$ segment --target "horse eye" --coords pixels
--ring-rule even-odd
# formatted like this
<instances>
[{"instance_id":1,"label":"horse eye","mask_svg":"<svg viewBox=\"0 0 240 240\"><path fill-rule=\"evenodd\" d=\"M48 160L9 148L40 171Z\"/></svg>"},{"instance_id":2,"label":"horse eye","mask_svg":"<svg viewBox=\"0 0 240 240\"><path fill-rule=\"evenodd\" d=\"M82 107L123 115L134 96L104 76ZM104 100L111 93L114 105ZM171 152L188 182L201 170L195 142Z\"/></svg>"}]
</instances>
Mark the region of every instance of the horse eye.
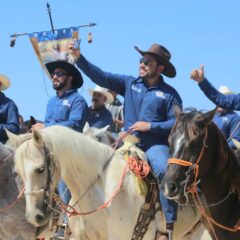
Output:
<instances>
[{"instance_id":1,"label":"horse eye","mask_svg":"<svg viewBox=\"0 0 240 240\"><path fill-rule=\"evenodd\" d=\"M42 174L44 172L45 168L46 167L41 167L37 169L36 170L37 175L38 174Z\"/></svg>"}]
</instances>

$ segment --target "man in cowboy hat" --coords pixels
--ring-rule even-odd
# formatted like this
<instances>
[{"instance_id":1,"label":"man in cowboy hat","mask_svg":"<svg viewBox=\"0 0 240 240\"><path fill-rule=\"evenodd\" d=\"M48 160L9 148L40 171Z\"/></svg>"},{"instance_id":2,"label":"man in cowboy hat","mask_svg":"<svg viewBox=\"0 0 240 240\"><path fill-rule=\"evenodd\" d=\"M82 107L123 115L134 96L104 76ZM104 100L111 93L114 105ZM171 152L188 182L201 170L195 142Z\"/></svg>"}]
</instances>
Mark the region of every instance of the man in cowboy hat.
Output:
<instances>
[{"instance_id":1,"label":"man in cowboy hat","mask_svg":"<svg viewBox=\"0 0 240 240\"><path fill-rule=\"evenodd\" d=\"M109 104L106 105L106 108L111 112L113 120L112 125L111 123L109 131L112 133L113 136L118 137L118 136L121 131L124 124L123 108L123 104L121 102L117 97L117 93L111 90L107 90L112 94L113 98L113 102Z\"/></svg>"},{"instance_id":2,"label":"man in cowboy hat","mask_svg":"<svg viewBox=\"0 0 240 240\"><path fill-rule=\"evenodd\" d=\"M88 89L89 93L92 97L92 106L88 108L87 123L88 121L90 127L101 128L112 124L112 116L110 111L106 109L106 104L110 104L113 100L113 96L108 92L108 89L101 87L97 85L94 89Z\"/></svg>"},{"instance_id":3,"label":"man in cowboy hat","mask_svg":"<svg viewBox=\"0 0 240 240\"><path fill-rule=\"evenodd\" d=\"M218 127L224 135L228 142L229 147L235 150L236 148L232 140L233 138L239 141L240 141L240 119L239 115L235 112L231 110L225 109L221 107L217 107L215 116L214 116L213 120L214 122ZM221 86L218 90L222 94L226 95L235 94L226 86Z\"/></svg>"},{"instance_id":4,"label":"man in cowboy hat","mask_svg":"<svg viewBox=\"0 0 240 240\"><path fill-rule=\"evenodd\" d=\"M199 69L194 69L191 73L190 78L197 82L199 86L204 93L208 98L210 100L216 105L226 109L235 110L240 110L240 94L233 94L225 95L221 93L205 78L204 73L204 67L202 64Z\"/></svg>"},{"instance_id":5,"label":"man in cowboy hat","mask_svg":"<svg viewBox=\"0 0 240 240\"><path fill-rule=\"evenodd\" d=\"M139 77L135 78L130 76L109 73L104 71L87 61L83 55L80 55L80 49L73 49L74 43L70 43L69 47L78 66L92 81L101 86L112 90L121 95L125 98L124 105L124 127L125 131L130 130L134 131L136 135L140 138L141 142L139 146L146 152L150 164L160 182L167 168L167 160L169 156L168 137L175 120L174 108L174 104L181 106L182 102L180 97L176 90L165 82L162 75L172 78L177 74L175 68L170 61L171 55L169 51L164 47L158 44L153 44L148 51L142 51L136 47L135 48L142 56L139 65ZM173 223L176 219L177 204L173 201L167 200L160 192L160 199L167 223L168 230L173 229ZM161 235L159 239L168 239L168 236Z\"/></svg>"},{"instance_id":6,"label":"man in cowboy hat","mask_svg":"<svg viewBox=\"0 0 240 240\"><path fill-rule=\"evenodd\" d=\"M81 74L75 66L63 60L60 60L52 62L46 64L46 67L51 77L53 87L56 91L56 96L52 97L48 102L47 107L45 119L45 123L38 123L33 126L33 128L41 128L50 126L55 125L60 125L71 128L77 131L82 132L84 126L86 122L88 107L86 102L84 98L78 93L77 89L81 87L83 83L83 80ZM71 198L71 195L64 182L61 180L58 185L58 192L62 199L65 204L68 204ZM61 228L56 234L56 239L61 239L64 234L64 229ZM65 224L67 221L66 216L64 220Z\"/></svg>"},{"instance_id":7,"label":"man in cowboy hat","mask_svg":"<svg viewBox=\"0 0 240 240\"><path fill-rule=\"evenodd\" d=\"M20 130L19 127L19 118L18 109L15 103L10 99L6 97L4 93L2 93L2 91L7 89L10 85L10 81L6 76L2 75L0 75L0 141L4 144L7 140L7 136L5 130L6 129L13 133L18 134Z\"/></svg>"}]
</instances>

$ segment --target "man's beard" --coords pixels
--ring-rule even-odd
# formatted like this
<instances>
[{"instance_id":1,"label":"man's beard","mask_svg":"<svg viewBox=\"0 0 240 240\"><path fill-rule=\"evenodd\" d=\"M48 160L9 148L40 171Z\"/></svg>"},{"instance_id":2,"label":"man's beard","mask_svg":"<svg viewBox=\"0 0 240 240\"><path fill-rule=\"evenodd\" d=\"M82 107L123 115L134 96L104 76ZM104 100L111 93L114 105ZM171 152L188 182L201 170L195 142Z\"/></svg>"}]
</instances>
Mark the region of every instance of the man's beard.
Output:
<instances>
[{"instance_id":1,"label":"man's beard","mask_svg":"<svg viewBox=\"0 0 240 240\"><path fill-rule=\"evenodd\" d=\"M66 81L59 81L61 82L57 82L56 86L55 84L53 84L53 88L57 91L60 90L66 86Z\"/></svg>"}]
</instances>

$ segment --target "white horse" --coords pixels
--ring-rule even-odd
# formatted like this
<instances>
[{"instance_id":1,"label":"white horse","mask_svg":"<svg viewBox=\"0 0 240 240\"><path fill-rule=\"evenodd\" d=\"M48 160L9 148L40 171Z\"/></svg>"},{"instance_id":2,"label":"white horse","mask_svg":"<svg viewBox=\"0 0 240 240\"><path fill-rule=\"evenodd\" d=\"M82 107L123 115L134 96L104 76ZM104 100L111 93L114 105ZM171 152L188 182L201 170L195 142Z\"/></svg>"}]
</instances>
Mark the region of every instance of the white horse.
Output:
<instances>
[{"instance_id":1,"label":"white horse","mask_svg":"<svg viewBox=\"0 0 240 240\"><path fill-rule=\"evenodd\" d=\"M37 227L46 224L50 217L47 210L45 202L46 198L45 191L53 193L60 178L62 178L67 185L72 195L70 205L75 205L76 210L80 212L87 212L97 208L109 199L119 183L127 163L119 151L114 152L110 147L95 141L89 137L64 127L58 126L54 126L39 130L33 130L32 138L22 142L19 136L12 134L8 132L8 136L12 145L16 146L15 161L16 170L23 180L25 184L26 198L26 216L28 221ZM144 196L139 195L135 180L135 176L132 172L128 171L120 191L109 205L104 209L85 216L76 216L70 217L69 222L73 239L90 240L113 240L131 239L134 227L137 220L140 209L145 200ZM173 239L184 239L183 236L190 231L199 219L199 213L193 208L188 206L186 207L180 207L178 213L178 220L175 226ZM165 225L162 213L158 212L150 224L143 240L155 239L156 231L165 232Z\"/></svg>"}]
</instances>

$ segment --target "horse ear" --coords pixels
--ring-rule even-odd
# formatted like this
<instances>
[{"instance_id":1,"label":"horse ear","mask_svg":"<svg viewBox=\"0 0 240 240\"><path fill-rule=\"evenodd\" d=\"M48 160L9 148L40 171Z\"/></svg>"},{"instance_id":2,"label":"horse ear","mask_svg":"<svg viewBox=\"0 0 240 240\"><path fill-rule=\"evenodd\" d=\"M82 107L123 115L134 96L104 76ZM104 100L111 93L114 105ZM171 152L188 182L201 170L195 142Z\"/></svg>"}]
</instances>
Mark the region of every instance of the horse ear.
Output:
<instances>
[{"instance_id":1,"label":"horse ear","mask_svg":"<svg viewBox=\"0 0 240 240\"><path fill-rule=\"evenodd\" d=\"M216 112L216 109L218 108L216 108L212 110L200 115L197 115L195 119L194 119L197 123L201 123L205 125L211 124L210 123L212 120Z\"/></svg>"},{"instance_id":2,"label":"horse ear","mask_svg":"<svg viewBox=\"0 0 240 240\"><path fill-rule=\"evenodd\" d=\"M33 129L32 133L33 135L33 140L36 147L43 147L44 145L43 139L41 134L39 130L37 129Z\"/></svg>"},{"instance_id":3,"label":"horse ear","mask_svg":"<svg viewBox=\"0 0 240 240\"><path fill-rule=\"evenodd\" d=\"M30 121L31 125L33 125L37 123L36 119L32 116L30 116Z\"/></svg>"},{"instance_id":4,"label":"horse ear","mask_svg":"<svg viewBox=\"0 0 240 240\"><path fill-rule=\"evenodd\" d=\"M110 125L108 125L104 127L99 129L96 128L95 136L97 137L103 133L107 132L108 129Z\"/></svg>"},{"instance_id":5,"label":"horse ear","mask_svg":"<svg viewBox=\"0 0 240 240\"><path fill-rule=\"evenodd\" d=\"M177 118L180 117L183 113L182 109L176 104L174 104L174 112Z\"/></svg>"},{"instance_id":6,"label":"horse ear","mask_svg":"<svg viewBox=\"0 0 240 240\"><path fill-rule=\"evenodd\" d=\"M15 134L11 132L6 129L5 129L8 139L7 143L5 144L11 148L15 149L13 150L17 149L17 148L20 144L19 138L18 135Z\"/></svg>"},{"instance_id":7,"label":"horse ear","mask_svg":"<svg viewBox=\"0 0 240 240\"><path fill-rule=\"evenodd\" d=\"M84 134L87 133L90 127L88 122L86 122L84 126L83 131Z\"/></svg>"}]
</instances>

